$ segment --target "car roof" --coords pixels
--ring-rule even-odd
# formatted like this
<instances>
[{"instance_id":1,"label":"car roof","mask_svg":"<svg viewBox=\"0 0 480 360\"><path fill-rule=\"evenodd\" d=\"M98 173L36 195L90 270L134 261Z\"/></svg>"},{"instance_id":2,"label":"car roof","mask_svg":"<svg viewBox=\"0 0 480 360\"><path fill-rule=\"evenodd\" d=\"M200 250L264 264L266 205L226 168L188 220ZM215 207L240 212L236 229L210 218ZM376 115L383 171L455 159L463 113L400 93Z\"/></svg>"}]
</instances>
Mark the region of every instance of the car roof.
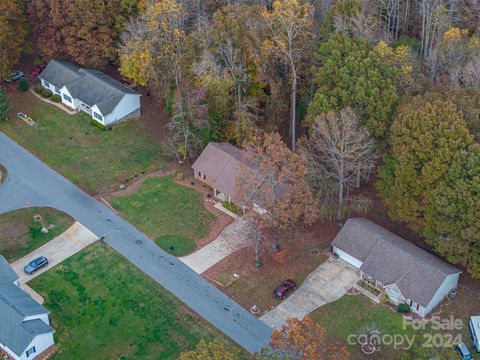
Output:
<instances>
[{"instance_id":1,"label":"car roof","mask_svg":"<svg viewBox=\"0 0 480 360\"><path fill-rule=\"evenodd\" d=\"M470 354L470 352L467 347L464 343L459 343L458 346L459 350L463 353L466 354Z\"/></svg>"}]
</instances>

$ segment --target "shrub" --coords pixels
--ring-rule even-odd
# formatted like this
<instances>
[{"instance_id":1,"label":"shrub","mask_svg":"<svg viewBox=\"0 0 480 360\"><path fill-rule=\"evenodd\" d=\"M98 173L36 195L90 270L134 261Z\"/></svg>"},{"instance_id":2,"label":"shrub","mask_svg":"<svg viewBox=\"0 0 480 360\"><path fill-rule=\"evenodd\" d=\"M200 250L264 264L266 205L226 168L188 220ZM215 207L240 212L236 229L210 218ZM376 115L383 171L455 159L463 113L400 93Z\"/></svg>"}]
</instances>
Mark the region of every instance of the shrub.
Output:
<instances>
[{"instance_id":1,"label":"shrub","mask_svg":"<svg viewBox=\"0 0 480 360\"><path fill-rule=\"evenodd\" d=\"M28 83L27 79L23 78L21 79L20 79L18 83L18 87L20 91L24 92L28 91L29 87L29 83Z\"/></svg>"},{"instance_id":2,"label":"shrub","mask_svg":"<svg viewBox=\"0 0 480 360\"><path fill-rule=\"evenodd\" d=\"M106 129L108 128L104 125L93 119L92 119L90 123L94 126L104 131L108 130Z\"/></svg>"},{"instance_id":3,"label":"shrub","mask_svg":"<svg viewBox=\"0 0 480 360\"><path fill-rule=\"evenodd\" d=\"M241 214L241 212L238 208L238 207L234 205L234 204L227 201L222 201L222 206L228 210L236 214Z\"/></svg>"},{"instance_id":4,"label":"shrub","mask_svg":"<svg viewBox=\"0 0 480 360\"><path fill-rule=\"evenodd\" d=\"M51 96L51 100L54 102L59 103L61 102L61 98L60 95L55 94Z\"/></svg>"},{"instance_id":5,"label":"shrub","mask_svg":"<svg viewBox=\"0 0 480 360\"><path fill-rule=\"evenodd\" d=\"M41 94L41 96L45 98L49 98L53 95L52 91L51 91L47 89L42 89Z\"/></svg>"},{"instance_id":6,"label":"shrub","mask_svg":"<svg viewBox=\"0 0 480 360\"><path fill-rule=\"evenodd\" d=\"M400 313L409 313L410 311L410 306L406 303L402 303L397 306L397 311Z\"/></svg>"},{"instance_id":7,"label":"shrub","mask_svg":"<svg viewBox=\"0 0 480 360\"><path fill-rule=\"evenodd\" d=\"M383 293L380 299L382 303L387 303L389 300L389 296L385 293Z\"/></svg>"},{"instance_id":8,"label":"shrub","mask_svg":"<svg viewBox=\"0 0 480 360\"><path fill-rule=\"evenodd\" d=\"M41 87L35 87L34 89L35 93L40 94L42 93L43 88Z\"/></svg>"}]
</instances>

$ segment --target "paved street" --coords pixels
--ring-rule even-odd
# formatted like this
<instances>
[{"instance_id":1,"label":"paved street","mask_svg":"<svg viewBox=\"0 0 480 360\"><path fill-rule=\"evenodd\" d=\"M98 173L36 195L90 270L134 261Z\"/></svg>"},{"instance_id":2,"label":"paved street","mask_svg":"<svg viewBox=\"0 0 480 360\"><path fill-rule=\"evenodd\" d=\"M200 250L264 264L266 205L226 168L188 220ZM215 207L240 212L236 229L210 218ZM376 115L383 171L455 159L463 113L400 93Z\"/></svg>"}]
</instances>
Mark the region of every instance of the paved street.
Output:
<instances>
[{"instance_id":1,"label":"paved street","mask_svg":"<svg viewBox=\"0 0 480 360\"><path fill-rule=\"evenodd\" d=\"M343 296L352 285L359 280L358 270L341 259L334 259L330 258L321 264L311 273L307 277L299 288L286 299L282 301L279 305L261 317L261 320L273 328L280 329L289 317L295 317L302 319L314 310L321 306L338 299Z\"/></svg>"},{"instance_id":2,"label":"paved street","mask_svg":"<svg viewBox=\"0 0 480 360\"><path fill-rule=\"evenodd\" d=\"M0 213L24 207L27 200L34 206L50 206L66 212L98 236L105 236L105 241L139 268L171 292L192 309L251 353L257 351L268 344L271 336L271 329L176 258L170 255L155 245L148 237L60 175L39 160L4 134L0 132L0 162L7 168L8 174L5 184L0 187Z\"/></svg>"}]
</instances>

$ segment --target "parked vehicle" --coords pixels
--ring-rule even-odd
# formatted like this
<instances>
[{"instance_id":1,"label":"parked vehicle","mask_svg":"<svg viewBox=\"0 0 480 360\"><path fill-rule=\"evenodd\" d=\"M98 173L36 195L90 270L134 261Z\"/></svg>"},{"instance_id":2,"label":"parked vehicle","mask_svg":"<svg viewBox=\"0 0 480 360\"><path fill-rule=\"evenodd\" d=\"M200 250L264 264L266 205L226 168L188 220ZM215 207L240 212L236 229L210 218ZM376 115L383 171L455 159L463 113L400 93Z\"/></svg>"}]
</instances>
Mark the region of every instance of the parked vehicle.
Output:
<instances>
[{"instance_id":1,"label":"parked vehicle","mask_svg":"<svg viewBox=\"0 0 480 360\"><path fill-rule=\"evenodd\" d=\"M27 275L31 275L42 268L48 266L48 261L46 257L42 256L39 257L33 260L24 267L24 271Z\"/></svg>"},{"instance_id":2,"label":"parked vehicle","mask_svg":"<svg viewBox=\"0 0 480 360\"><path fill-rule=\"evenodd\" d=\"M290 279L288 279L275 288L273 292L275 297L278 299L285 299L289 293L294 291L295 290L297 285L295 281Z\"/></svg>"},{"instance_id":3,"label":"parked vehicle","mask_svg":"<svg viewBox=\"0 0 480 360\"><path fill-rule=\"evenodd\" d=\"M47 64L43 63L34 68L30 71L30 75L33 77L36 77L40 75L43 71L46 68Z\"/></svg>"},{"instance_id":4,"label":"parked vehicle","mask_svg":"<svg viewBox=\"0 0 480 360\"><path fill-rule=\"evenodd\" d=\"M471 316L469 320L469 327L473 343L474 346L477 352L480 352L480 316Z\"/></svg>"},{"instance_id":5,"label":"parked vehicle","mask_svg":"<svg viewBox=\"0 0 480 360\"><path fill-rule=\"evenodd\" d=\"M25 77L24 73L20 71L17 71L13 73L6 79L4 80L8 83L9 83L13 82Z\"/></svg>"},{"instance_id":6,"label":"parked vehicle","mask_svg":"<svg viewBox=\"0 0 480 360\"><path fill-rule=\"evenodd\" d=\"M459 343L457 346L457 349L461 356L461 359L466 360L472 360L473 358L467 346L463 343Z\"/></svg>"}]
</instances>

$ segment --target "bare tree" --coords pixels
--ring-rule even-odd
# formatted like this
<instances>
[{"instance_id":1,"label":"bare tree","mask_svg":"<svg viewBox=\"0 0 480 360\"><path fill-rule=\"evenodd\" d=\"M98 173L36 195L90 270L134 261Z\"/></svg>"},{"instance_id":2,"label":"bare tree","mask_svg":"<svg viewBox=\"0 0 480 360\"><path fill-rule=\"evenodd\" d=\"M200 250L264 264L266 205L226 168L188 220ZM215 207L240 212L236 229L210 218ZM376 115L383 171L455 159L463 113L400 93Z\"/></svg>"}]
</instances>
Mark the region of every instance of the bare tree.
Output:
<instances>
[{"instance_id":1,"label":"bare tree","mask_svg":"<svg viewBox=\"0 0 480 360\"><path fill-rule=\"evenodd\" d=\"M176 131L171 139L171 148L180 162L184 162L195 154L201 148L202 142L198 135L198 131L206 127L208 123L207 116L208 110L205 101L206 94L204 89L193 89L187 81L183 81L177 89L175 97L174 109L174 113L170 123L168 124L168 128Z\"/></svg>"},{"instance_id":2,"label":"bare tree","mask_svg":"<svg viewBox=\"0 0 480 360\"><path fill-rule=\"evenodd\" d=\"M436 77L437 71L437 63L438 51L441 39L451 23L454 0L417 0L417 4L419 9L422 20L421 35L421 42L420 55L423 60L426 61L430 71L430 75L432 80Z\"/></svg>"},{"instance_id":3,"label":"bare tree","mask_svg":"<svg viewBox=\"0 0 480 360\"><path fill-rule=\"evenodd\" d=\"M336 214L339 219L348 206L353 207L361 203L362 199L349 198L346 196L347 190L354 186L358 187L374 167L376 155L374 141L366 128L360 126L358 119L352 109L346 108L337 113L332 111L316 118L312 127L309 140L304 142L303 151L309 160L310 175L313 183L322 186L324 193L320 196L329 203L336 196ZM324 183L331 188L326 190Z\"/></svg>"},{"instance_id":4,"label":"bare tree","mask_svg":"<svg viewBox=\"0 0 480 360\"><path fill-rule=\"evenodd\" d=\"M290 119L291 125L291 136L292 150L295 151L296 133L296 109L297 87L299 76L299 70L304 53L310 46L313 39L313 7L307 2L303 4L298 0L274 0L272 11L265 10L264 16L270 28L272 36L272 43L276 51L284 57L290 69L291 85Z\"/></svg>"}]
</instances>

